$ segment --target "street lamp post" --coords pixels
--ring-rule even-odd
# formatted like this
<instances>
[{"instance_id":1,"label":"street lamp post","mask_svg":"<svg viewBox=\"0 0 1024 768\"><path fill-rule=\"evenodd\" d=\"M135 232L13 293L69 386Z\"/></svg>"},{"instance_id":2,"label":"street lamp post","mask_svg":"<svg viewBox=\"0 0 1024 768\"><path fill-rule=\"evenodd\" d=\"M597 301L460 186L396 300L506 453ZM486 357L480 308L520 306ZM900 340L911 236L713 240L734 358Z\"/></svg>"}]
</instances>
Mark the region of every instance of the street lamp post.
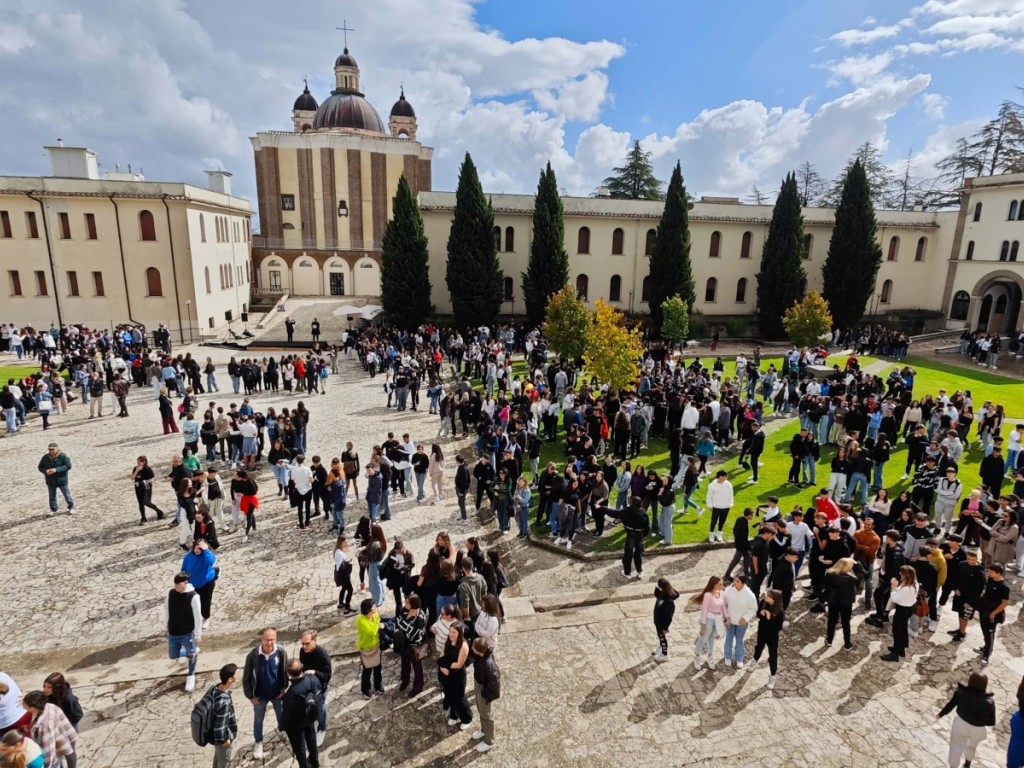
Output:
<instances>
[{"instance_id":1,"label":"street lamp post","mask_svg":"<svg viewBox=\"0 0 1024 768\"><path fill-rule=\"evenodd\" d=\"M192 307L192 303L190 299L187 299L186 302L187 311L187 315L189 320L189 344L193 343L193 328Z\"/></svg>"}]
</instances>

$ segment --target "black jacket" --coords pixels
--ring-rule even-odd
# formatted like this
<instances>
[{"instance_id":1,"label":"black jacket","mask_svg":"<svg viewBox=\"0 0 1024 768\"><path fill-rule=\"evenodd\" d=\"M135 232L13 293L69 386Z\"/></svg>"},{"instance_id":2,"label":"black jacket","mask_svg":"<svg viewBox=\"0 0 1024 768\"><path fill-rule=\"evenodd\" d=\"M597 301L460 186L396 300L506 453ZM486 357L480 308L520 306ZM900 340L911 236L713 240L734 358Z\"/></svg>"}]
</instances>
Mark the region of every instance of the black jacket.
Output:
<instances>
[{"instance_id":1,"label":"black jacket","mask_svg":"<svg viewBox=\"0 0 1024 768\"><path fill-rule=\"evenodd\" d=\"M246 658L243 673L243 691L247 699L251 699L255 696L256 680L258 669L257 659L262 650L257 646L249 652ZM287 688L287 676L286 669L288 658L286 651L278 645L275 652L278 657L278 677L279 693Z\"/></svg>"},{"instance_id":2,"label":"black jacket","mask_svg":"<svg viewBox=\"0 0 1024 768\"><path fill-rule=\"evenodd\" d=\"M310 691L315 692L319 698L321 691L321 684L315 675L305 675L297 680L292 680L290 685L282 700L283 710L281 725L285 731L300 731L305 728L310 727L315 723L306 723L306 713L305 698Z\"/></svg>"},{"instance_id":3,"label":"black jacket","mask_svg":"<svg viewBox=\"0 0 1024 768\"><path fill-rule=\"evenodd\" d=\"M299 652L299 660L303 666L304 671L314 671L322 690L326 691L330 682L332 675L332 664L330 656L326 649L322 645L318 645L313 651L307 653L304 649Z\"/></svg>"},{"instance_id":4,"label":"black jacket","mask_svg":"<svg viewBox=\"0 0 1024 768\"><path fill-rule=\"evenodd\" d=\"M751 544L749 538L749 524L748 520L745 516L741 516L736 519L733 526L734 550L741 552L749 552L751 548Z\"/></svg>"},{"instance_id":5,"label":"black jacket","mask_svg":"<svg viewBox=\"0 0 1024 768\"><path fill-rule=\"evenodd\" d=\"M641 508L631 505L622 511L620 519L627 534L642 534L645 538L650 532L650 521L648 516Z\"/></svg>"},{"instance_id":6,"label":"black jacket","mask_svg":"<svg viewBox=\"0 0 1024 768\"><path fill-rule=\"evenodd\" d=\"M474 662L474 681L481 686L481 697L489 703L500 698L500 672L491 652L481 658L471 651Z\"/></svg>"},{"instance_id":7,"label":"black jacket","mask_svg":"<svg viewBox=\"0 0 1024 768\"><path fill-rule=\"evenodd\" d=\"M824 583L826 591L827 601L830 605L845 606L852 606L856 598L858 579L854 574L826 573Z\"/></svg>"},{"instance_id":8,"label":"black jacket","mask_svg":"<svg viewBox=\"0 0 1024 768\"><path fill-rule=\"evenodd\" d=\"M960 599L965 605L977 606L986 582L986 572L984 566L980 564L972 566L965 561L958 566L955 587L960 593Z\"/></svg>"},{"instance_id":9,"label":"black jacket","mask_svg":"<svg viewBox=\"0 0 1024 768\"><path fill-rule=\"evenodd\" d=\"M994 726L996 721L994 700L992 694L988 692L983 693L967 687L962 684L958 684L957 688L950 700L939 713L940 717L944 716L955 708L958 716L971 725L978 726Z\"/></svg>"},{"instance_id":10,"label":"black jacket","mask_svg":"<svg viewBox=\"0 0 1024 768\"><path fill-rule=\"evenodd\" d=\"M457 468L455 476L455 487L457 492L463 494L467 493L470 486L470 473L465 464L461 464Z\"/></svg>"},{"instance_id":11,"label":"black jacket","mask_svg":"<svg viewBox=\"0 0 1024 768\"><path fill-rule=\"evenodd\" d=\"M680 594L674 590L669 593L664 593L660 588L656 588L654 594L656 599L653 617L655 628L659 631L665 631L670 627L675 611L675 602Z\"/></svg>"}]
</instances>

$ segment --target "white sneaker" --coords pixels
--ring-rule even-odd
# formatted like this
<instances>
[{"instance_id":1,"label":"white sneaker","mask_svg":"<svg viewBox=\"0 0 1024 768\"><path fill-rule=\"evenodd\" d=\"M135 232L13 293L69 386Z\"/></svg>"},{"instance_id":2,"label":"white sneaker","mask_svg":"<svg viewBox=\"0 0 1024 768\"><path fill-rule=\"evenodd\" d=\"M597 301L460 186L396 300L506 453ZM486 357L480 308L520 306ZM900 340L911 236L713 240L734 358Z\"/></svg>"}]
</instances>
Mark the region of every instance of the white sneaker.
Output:
<instances>
[{"instance_id":1,"label":"white sneaker","mask_svg":"<svg viewBox=\"0 0 1024 768\"><path fill-rule=\"evenodd\" d=\"M784 620L783 623L782 628L784 629L789 627L790 626L790 622L788 620Z\"/></svg>"},{"instance_id":2,"label":"white sneaker","mask_svg":"<svg viewBox=\"0 0 1024 768\"><path fill-rule=\"evenodd\" d=\"M747 665L747 670L752 671L756 669L758 665L758 659L752 658Z\"/></svg>"},{"instance_id":3,"label":"white sneaker","mask_svg":"<svg viewBox=\"0 0 1024 768\"><path fill-rule=\"evenodd\" d=\"M453 726L459 724L459 719L455 718L456 719L449 718L447 722L448 726Z\"/></svg>"},{"instance_id":4,"label":"white sneaker","mask_svg":"<svg viewBox=\"0 0 1024 768\"><path fill-rule=\"evenodd\" d=\"M938 622L933 620L930 620L928 626L928 631L934 632L938 627Z\"/></svg>"},{"instance_id":5,"label":"white sneaker","mask_svg":"<svg viewBox=\"0 0 1024 768\"><path fill-rule=\"evenodd\" d=\"M707 665L710 670L714 670L716 666L717 662L713 659L709 659L707 663Z\"/></svg>"},{"instance_id":6,"label":"white sneaker","mask_svg":"<svg viewBox=\"0 0 1024 768\"><path fill-rule=\"evenodd\" d=\"M256 742L254 746L253 753L253 759L258 760L263 758L263 747L261 742Z\"/></svg>"},{"instance_id":7,"label":"white sneaker","mask_svg":"<svg viewBox=\"0 0 1024 768\"><path fill-rule=\"evenodd\" d=\"M472 727L470 723L461 723L459 727L460 732L461 731L465 731Z\"/></svg>"},{"instance_id":8,"label":"white sneaker","mask_svg":"<svg viewBox=\"0 0 1024 768\"><path fill-rule=\"evenodd\" d=\"M67 510L69 515L73 515L76 513L76 509L72 507Z\"/></svg>"},{"instance_id":9,"label":"white sneaker","mask_svg":"<svg viewBox=\"0 0 1024 768\"><path fill-rule=\"evenodd\" d=\"M708 541L709 543L717 541L716 540L715 534L716 533L712 532L709 534Z\"/></svg>"},{"instance_id":10,"label":"white sneaker","mask_svg":"<svg viewBox=\"0 0 1024 768\"><path fill-rule=\"evenodd\" d=\"M660 663L668 661L669 657L661 653L657 653L653 658L655 661Z\"/></svg>"},{"instance_id":11,"label":"white sneaker","mask_svg":"<svg viewBox=\"0 0 1024 768\"><path fill-rule=\"evenodd\" d=\"M485 734L482 730L476 730L471 736L472 739L477 740L483 739Z\"/></svg>"},{"instance_id":12,"label":"white sneaker","mask_svg":"<svg viewBox=\"0 0 1024 768\"><path fill-rule=\"evenodd\" d=\"M190 692L194 690L196 683L196 678L194 674L188 675L186 677L184 688L185 692Z\"/></svg>"},{"instance_id":13,"label":"white sneaker","mask_svg":"<svg viewBox=\"0 0 1024 768\"><path fill-rule=\"evenodd\" d=\"M736 669L743 669L744 667L744 662L742 661L736 661Z\"/></svg>"},{"instance_id":14,"label":"white sneaker","mask_svg":"<svg viewBox=\"0 0 1024 768\"><path fill-rule=\"evenodd\" d=\"M699 657L695 657L693 663L694 667L697 671L701 669L701 661Z\"/></svg>"},{"instance_id":15,"label":"white sneaker","mask_svg":"<svg viewBox=\"0 0 1024 768\"><path fill-rule=\"evenodd\" d=\"M703 508L698 507L697 517L699 518L701 517L705 514L706 510Z\"/></svg>"},{"instance_id":16,"label":"white sneaker","mask_svg":"<svg viewBox=\"0 0 1024 768\"><path fill-rule=\"evenodd\" d=\"M620 568L620 573L623 578L628 579L632 576L631 575L626 573L624 569Z\"/></svg>"},{"instance_id":17,"label":"white sneaker","mask_svg":"<svg viewBox=\"0 0 1024 768\"><path fill-rule=\"evenodd\" d=\"M767 690L773 690L775 686L776 680L777 675L770 675L767 685Z\"/></svg>"},{"instance_id":18,"label":"white sneaker","mask_svg":"<svg viewBox=\"0 0 1024 768\"><path fill-rule=\"evenodd\" d=\"M318 730L316 733L316 742L318 747L322 747L325 740L326 732Z\"/></svg>"},{"instance_id":19,"label":"white sneaker","mask_svg":"<svg viewBox=\"0 0 1024 768\"><path fill-rule=\"evenodd\" d=\"M919 637L921 633L920 632L919 630L912 629L908 629L908 634L912 637Z\"/></svg>"},{"instance_id":20,"label":"white sneaker","mask_svg":"<svg viewBox=\"0 0 1024 768\"><path fill-rule=\"evenodd\" d=\"M247 534L243 534L243 535L240 542L244 544L248 542L249 538Z\"/></svg>"},{"instance_id":21,"label":"white sneaker","mask_svg":"<svg viewBox=\"0 0 1024 768\"><path fill-rule=\"evenodd\" d=\"M573 542L571 540L567 540L566 543L566 550L572 550L573 546Z\"/></svg>"},{"instance_id":22,"label":"white sneaker","mask_svg":"<svg viewBox=\"0 0 1024 768\"><path fill-rule=\"evenodd\" d=\"M561 537L557 537L554 542L556 545L560 545L564 544L566 540Z\"/></svg>"},{"instance_id":23,"label":"white sneaker","mask_svg":"<svg viewBox=\"0 0 1024 768\"><path fill-rule=\"evenodd\" d=\"M52 510L47 510L47 516L51 517L55 515L55 512Z\"/></svg>"},{"instance_id":24,"label":"white sneaker","mask_svg":"<svg viewBox=\"0 0 1024 768\"><path fill-rule=\"evenodd\" d=\"M211 624L211 619L207 619L202 622L202 629L205 630L209 629L209 628Z\"/></svg>"},{"instance_id":25,"label":"white sneaker","mask_svg":"<svg viewBox=\"0 0 1024 768\"><path fill-rule=\"evenodd\" d=\"M494 746L494 744L489 744L485 742L481 742L476 746L476 751L483 753L490 751Z\"/></svg>"}]
</instances>

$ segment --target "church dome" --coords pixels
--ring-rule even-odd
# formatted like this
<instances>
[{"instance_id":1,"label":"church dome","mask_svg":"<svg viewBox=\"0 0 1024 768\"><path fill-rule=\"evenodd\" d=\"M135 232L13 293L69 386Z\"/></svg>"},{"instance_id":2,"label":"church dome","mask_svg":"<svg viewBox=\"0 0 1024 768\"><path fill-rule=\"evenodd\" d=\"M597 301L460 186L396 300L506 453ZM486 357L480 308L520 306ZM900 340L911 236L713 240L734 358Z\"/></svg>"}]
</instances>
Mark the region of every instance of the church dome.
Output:
<instances>
[{"instance_id":1,"label":"church dome","mask_svg":"<svg viewBox=\"0 0 1024 768\"><path fill-rule=\"evenodd\" d=\"M293 109L295 111L316 111L318 108L318 104L316 100L311 94L307 84L304 89L303 93L298 97L294 104Z\"/></svg>"},{"instance_id":2,"label":"church dome","mask_svg":"<svg viewBox=\"0 0 1024 768\"><path fill-rule=\"evenodd\" d=\"M349 49L345 47L342 54L336 59L335 68L344 66L358 68L357 62L353 56L349 54Z\"/></svg>"},{"instance_id":3,"label":"church dome","mask_svg":"<svg viewBox=\"0 0 1024 768\"><path fill-rule=\"evenodd\" d=\"M413 107L405 98L403 88L399 100L394 103L389 116L396 117L404 117L415 118L415 113Z\"/></svg>"},{"instance_id":4,"label":"church dome","mask_svg":"<svg viewBox=\"0 0 1024 768\"><path fill-rule=\"evenodd\" d=\"M381 134L385 134L385 126L375 108L361 94L336 90L330 97L321 104L314 118L313 126L315 130L337 128L359 129Z\"/></svg>"}]
</instances>

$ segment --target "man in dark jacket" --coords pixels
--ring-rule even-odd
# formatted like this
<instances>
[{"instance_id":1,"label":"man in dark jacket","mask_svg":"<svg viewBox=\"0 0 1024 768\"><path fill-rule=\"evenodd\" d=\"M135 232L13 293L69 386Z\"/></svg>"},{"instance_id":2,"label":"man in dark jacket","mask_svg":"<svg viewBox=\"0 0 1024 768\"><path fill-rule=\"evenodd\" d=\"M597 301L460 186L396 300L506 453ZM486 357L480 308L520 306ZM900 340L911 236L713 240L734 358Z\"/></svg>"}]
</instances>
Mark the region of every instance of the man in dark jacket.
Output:
<instances>
[{"instance_id":1,"label":"man in dark jacket","mask_svg":"<svg viewBox=\"0 0 1024 768\"><path fill-rule=\"evenodd\" d=\"M464 458L460 455L456 455L456 464L457 466L454 481L456 493L462 524L468 524L468 515L466 505L466 497L469 491L471 477Z\"/></svg>"},{"instance_id":2,"label":"man in dark jacket","mask_svg":"<svg viewBox=\"0 0 1024 768\"><path fill-rule=\"evenodd\" d=\"M472 734L473 739L480 741L476 748L478 752L486 752L494 747L494 722L491 715L491 706L500 696L500 673L488 642L482 638L476 638L471 646L474 664L474 684L476 706L480 719L480 729Z\"/></svg>"},{"instance_id":3,"label":"man in dark jacket","mask_svg":"<svg viewBox=\"0 0 1024 768\"><path fill-rule=\"evenodd\" d=\"M243 675L243 693L254 705L254 723L253 727L254 743L253 758L259 760L263 755L263 722L268 704L272 706L277 717L278 727L282 728L282 699L288 684L286 670L288 662L287 653L277 645L277 631L273 628L268 628L263 631L260 644L247 655Z\"/></svg>"},{"instance_id":4,"label":"man in dark jacket","mask_svg":"<svg viewBox=\"0 0 1024 768\"><path fill-rule=\"evenodd\" d=\"M287 672L290 685L283 697L282 729L286 732L299 768L319 768L318 748L316 734L320 701L322 697L321 686L316 676L304 674L302 662L294 658L288 665Z\"/></svg>"},{"instance_id":5,"label":"man in dark jacket","mask_svg":"<svg viewBox=\"0 0 1024 768\"><path fill-rule=\"evenodd\" d=\"M767 525L762 525L756 538L751 545L751 574L750 587L755 595L759 595L761 587L768 575L770 558L770 542L774 535L774 529Z\"/></svg>"},{"instance_id":6,"label":"man in dark jacket","mask_svg":"<svg viewBox=\"0 0 1024 768\"><path fill-rule=\"evenodd\" d=\"M878 557L881 562L879 570L878 583L873 596L876 613L867 617L864 622L880 628L888 621L888 611L886 607L891 590L891 579L898 578L899 571L905 561L903 548L900 542L900 532L890 528L883 537L882 544Z\"/></svg>"},{"instance_id":7,"label":"man in dark jacket","mask_svg":"<svg viewBox=\"0 0 1024 768\"><path fill-rule=\"evenodd\" d=\"M988 487L990 497L999 498L1005 472L1005 467L1000 448L996 446L992 451L991 455L985 457L981 462L979 468L979 474L982 484Z\"/></svg>"},{"instance_id":8,"label":"man in dark jacket","mask_svg":"<svg viewBox=\"0 0 1024 768\"><path fill-rule=\"evenodd\" d=\"M327 698L328 688L332 675L332 664L329 652L317 643L317 630L306 630L301 637L301 649L299 655L299 660L306 675L314 675L319 682L322 694L320 701L320 711L317 725L316 738L317 747L322 746L325 736L327 717Z\"/></svg>"},{"instance_id":9,"label":"man in dark jacket","mask_svg":"<svg viewBox=\"0 0 1024 768\"><path fill-rule=\"evenodd\" d=\"M749 526L755 511L750 507L744 509L743 513L734 523L732 532L734 541L734 555L723 578L726 583L731 583L733 570L741 561L743 565L743 572L748 578L752 575L751 566L751 543L749 537Z\"/></svg>"},{"instance_id":10,"label":"man in dark jacket","mask_svg":"<svg viewBox=\"0 0 1024 768\"><path fill-rule=\"evenodd\" d=\"M650 532L650 522L642 507L642 501L639 496L635 496L630 499L630 505L620 513L620 519L626 534L621 574L625 578L629 578L634 564L636 568L636 579L642 578L642 572L644 545L644 539Z\"/></svg>"},{"instance_id":11,"label":"man in dark jacket","mask_svg":"<svg viewBox=\"0 0 1024 768\"><path fill-rule=\"evenodd\" d=\"M67 454L63 453L57 443L49 443L47 453L39 460L38 471L44 475L49 497L49 514L53 515L58 511L57 496L57 490L61 492L65 499L69 514L74 514L75 510L73 497L68 484L68 474L72 467L71 461Z\"/></svg>"},{"instance_id":12,"label":"man in dark jacket","mask_svg":"<svg viewBox=\"0 0 1024 768\"><path fill-rule=\"evenodd\" d=\"M490 462L489 456L485 453L481 457L474 469L473 475L477 482L476 491L475 511L479 514L482 498L486 494L490 502L492 509L495 508L496 500L495 494L493 490L493 485L495 477L495 471Z\"/></svg>"},{"instance_id":13,"label":"man in dark jacket","mask_svg":"<svg viewBox=\"0 0 1024 768\"><path fill-rule=\"evenodd\" d=\"M800 487L800 470L804 460L808 453L808 449L806 439L806 430L801 428L798 433L794 434L789 446L789 451L791 458L791 465L788 477L788 483Z\"/></svg>"},{"instance_id":14,"label":"man in dark jacket","mask_svg":"<svg viewBox=\"0 0 1024 768\"><path fill-rule=\"evenodd\" d=\"M955 642L959 642L965 639L967 626L974 615L986 583L986 572L980 562L979 553L975 548L967 551L965 561L959 564L956 569L953 609L958 613L959 625L958 629L949 632Z\"/></svg>"}]
</instances>

